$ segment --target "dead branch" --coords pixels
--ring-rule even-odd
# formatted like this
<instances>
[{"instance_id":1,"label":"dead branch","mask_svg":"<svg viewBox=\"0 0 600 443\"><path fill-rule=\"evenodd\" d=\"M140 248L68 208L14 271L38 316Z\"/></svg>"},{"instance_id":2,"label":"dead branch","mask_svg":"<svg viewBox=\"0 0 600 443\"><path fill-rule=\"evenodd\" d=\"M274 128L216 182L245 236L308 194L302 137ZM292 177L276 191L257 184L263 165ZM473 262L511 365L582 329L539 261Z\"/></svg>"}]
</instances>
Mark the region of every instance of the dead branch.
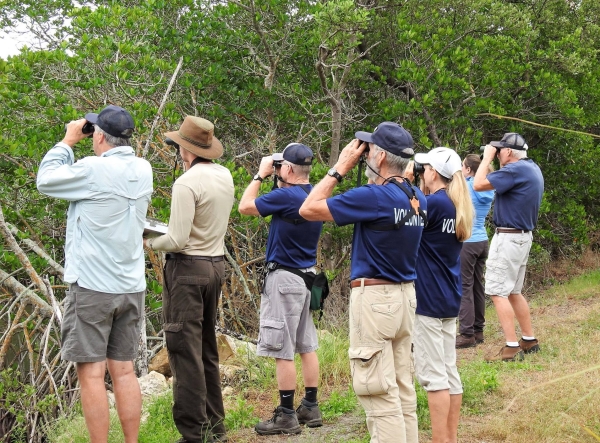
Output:
<instances>
[{"instance_id":1,"label":"dead branch","mask_svg":"<svg viewBox=\"0 0 600 443\"><path fill-rule=\"evenodd\" d=\"M47 290L40 277L33 267L28 257L20 247L6 224L3 213L2 207L0 205L0 229L10 249L15 253L22 264L25 270L31 279L33 281L43 294L47 296Z\"/></svg>"},{"instance_id":2,"label":"dead branch","mask_svg":"<svg viewBox=\"0 0 600 443\"><path fill-rule=\"evenodd\" d=\"M64 268L58 263L53 260L46 252L46 251L39 247L37 243L27 238L23 238L19 240L27 246L30 250L34 252L39 256L47 261L49 266L53 269L58 276L62 279L64 275ZM18 237L21 232L14 226L7 222L6 224L8 228L13 236Z\"/></svg>"}]
</instances>

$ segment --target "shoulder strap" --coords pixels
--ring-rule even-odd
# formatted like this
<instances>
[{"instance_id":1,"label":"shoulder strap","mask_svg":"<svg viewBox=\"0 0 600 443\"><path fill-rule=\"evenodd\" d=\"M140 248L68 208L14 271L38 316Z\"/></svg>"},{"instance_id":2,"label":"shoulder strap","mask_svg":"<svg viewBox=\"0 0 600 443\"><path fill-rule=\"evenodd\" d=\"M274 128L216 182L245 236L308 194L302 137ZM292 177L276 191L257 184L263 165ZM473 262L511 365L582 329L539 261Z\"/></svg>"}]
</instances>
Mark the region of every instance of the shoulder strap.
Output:
<instances>
[{"instance_id":1,"label":"shoulder strap","mask_svg":"<svg viewBox=\"0 0 600 443\"><path fill-rule=\"evenodd\" d=\"M401 220L394 224L384 224L366 223L364 224L367 228L378 231L386 231L397 230L407 222L412 217L418 214L423 219L425 227L427 224L427 215L420 207L420 202L413 186L405 180L404 178L402 184L394 178L390 178L389 182L395 185L404 192L407 196L411 205L411 209Z\"/></svg>"},{"instance_id":2,"label":"shoulder strap","mask_svg":"<svg viewBox=\"0 0 600 443\"><path fill-rule=\"evenodd\" d=\"M295 219L290 218L280 217L281 220L287 223L298 225L307 222L307 220L303 218ZM309 192L304 186L305 185L298 184L294 186L296 186L300 187L308 196Z\"/></svg>"}]
</instances>

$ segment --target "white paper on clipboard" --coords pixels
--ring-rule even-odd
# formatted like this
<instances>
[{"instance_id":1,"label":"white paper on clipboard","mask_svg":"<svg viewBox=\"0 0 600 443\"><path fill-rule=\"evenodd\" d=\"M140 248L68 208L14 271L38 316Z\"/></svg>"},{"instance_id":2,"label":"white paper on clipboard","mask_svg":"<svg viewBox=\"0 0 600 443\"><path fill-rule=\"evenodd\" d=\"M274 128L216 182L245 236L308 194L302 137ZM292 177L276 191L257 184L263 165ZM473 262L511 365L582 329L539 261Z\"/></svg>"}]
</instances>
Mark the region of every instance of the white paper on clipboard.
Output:
<instances>
[{"instance_id":1,"label":"white paper on clipboard","mask_svg":"<svg viewBox=\"0 0 600 443\"><path fill-rule=\"evenodd\" d=\"M165 223L159 220L151 218L146 218L143 234L144 237L153 237L162 235L167 233L168 229L168 225Z\"/></svg>"}]
</instances>

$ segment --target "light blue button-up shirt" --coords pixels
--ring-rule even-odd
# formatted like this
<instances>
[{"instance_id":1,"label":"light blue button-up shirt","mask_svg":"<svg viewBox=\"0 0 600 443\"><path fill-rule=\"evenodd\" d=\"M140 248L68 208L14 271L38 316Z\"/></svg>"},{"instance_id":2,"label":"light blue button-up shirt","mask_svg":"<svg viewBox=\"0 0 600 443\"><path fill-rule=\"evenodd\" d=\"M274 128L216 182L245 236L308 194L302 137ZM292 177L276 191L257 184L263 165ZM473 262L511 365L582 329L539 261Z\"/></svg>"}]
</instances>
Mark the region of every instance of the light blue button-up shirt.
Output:
<instances>
[{"instance_id":1,"label":"light blue button-up shirt","mask_svg":"<svg viewBox=\"0 0 600 443\"><path fill-rule=\"evenodd\" d=\"M100 156L85 157L75 163L72 148L60 141L45 156L38 171L37 188L41 193L71 202L68 210L65 255L65 282L78 284L85 288L108 293L129 293L142 291L146 289L144 256L142 240L145 218L153 189L151 165L146 160L136 157L131 146L114 147Z\"/></svg>"}]
</instances>

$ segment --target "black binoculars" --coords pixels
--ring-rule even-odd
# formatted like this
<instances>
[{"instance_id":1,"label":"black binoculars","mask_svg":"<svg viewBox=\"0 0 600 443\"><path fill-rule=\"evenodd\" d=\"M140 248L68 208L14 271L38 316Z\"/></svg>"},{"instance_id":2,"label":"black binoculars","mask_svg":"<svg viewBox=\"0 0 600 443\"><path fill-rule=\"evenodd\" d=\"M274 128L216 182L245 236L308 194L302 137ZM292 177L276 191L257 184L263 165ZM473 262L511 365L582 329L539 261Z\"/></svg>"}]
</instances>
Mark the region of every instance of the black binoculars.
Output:
<instances>
[{"instance_id":1,"label":"black binoculars","mask_svg":"<svg viewBox=\"0 0 600 443\"><path fill-rule=\"evenodd\" d=\"M88 121L86 121L82 128L82 133L85 134L93 134L95 128L94 124Z\"/></svg>"},{"instance_id":2,"label":"black binoculars","mask_svg":"<svg viewBox=\"0 0 600 443\"><path fill-rule=\"evenodd\" d=\"M413 169L413 173L414 175L419 174L424 174L425 170L424 165L415 161L414 164Z\"/></svg>"},{"instance_id":3,"label":"black binoculars","mask_svg":"<svg viewBox=\"0 0 600 443\"><path fill-rule=\"evenodd\" d=\"M165 140L164 140L167 145L177 147L175 148L179 148L179 144L175 142L175 141L168 137L166 137Z\"/></svg>"}]
</instances>

